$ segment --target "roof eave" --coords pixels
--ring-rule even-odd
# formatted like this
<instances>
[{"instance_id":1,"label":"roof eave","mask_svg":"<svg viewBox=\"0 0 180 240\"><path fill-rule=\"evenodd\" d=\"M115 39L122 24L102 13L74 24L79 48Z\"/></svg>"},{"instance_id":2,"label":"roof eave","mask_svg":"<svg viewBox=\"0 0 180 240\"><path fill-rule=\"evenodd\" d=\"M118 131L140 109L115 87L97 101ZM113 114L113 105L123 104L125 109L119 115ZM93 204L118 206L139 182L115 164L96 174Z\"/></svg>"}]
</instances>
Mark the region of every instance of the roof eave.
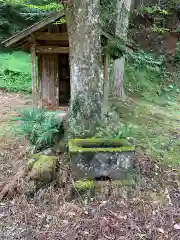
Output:
<instances>
[{"instance_id":1,"label":"roof eave","mask_svg":"<svg viewBox=\"0 0 180 240\"><path fill-rule=\"evenodd\" d=\"M25 38L31 34L36 31L53 22L59 18L65 16L65 14L64 10L63 10L56 12L50 15L44 19L25 29L11 37L3 41L2 43L5 47L9 47L16 43L17 42Z\"/></svg>"}]
</instances>

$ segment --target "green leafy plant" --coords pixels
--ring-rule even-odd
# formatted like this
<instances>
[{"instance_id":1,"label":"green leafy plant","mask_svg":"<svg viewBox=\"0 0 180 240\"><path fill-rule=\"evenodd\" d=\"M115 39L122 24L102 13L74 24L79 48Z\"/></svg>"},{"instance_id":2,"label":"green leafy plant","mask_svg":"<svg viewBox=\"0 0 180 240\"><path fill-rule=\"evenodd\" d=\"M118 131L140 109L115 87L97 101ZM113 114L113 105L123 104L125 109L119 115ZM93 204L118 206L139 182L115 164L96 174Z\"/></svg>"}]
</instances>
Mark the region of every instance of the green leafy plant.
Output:
<instances>
[{"instance_id":1,"label":"green leafy plant","mask_svg":"<svg viewBox=\"0 0 180 240\"><path fill-rule=\"evenodd\" d=\"M16 117L12 120L20 122L19 123L17 130L16 129L17 134L26 136L28 140L31 145L36 146L37 149L41 149L52 146L53 145L61 138L64 133L63 124L63 119L61 118L56 119L55 116L56 114L57 116L57 112L49 111L39 108L35 108L31 109L23 109L19 111L19 117Z\"/></svg>"},{"instance_id":2,"label":"green leafy plant","mask_svg":"<svg viewBox=\"0 0 180 240\"><path fill-rule=\"evenodd\" d=\"M132 64L133 62L133 66L138 68L138 69L142 68L150 70L155 72L159 72L162 68L164 65L164 56L161 56L155 57L153 53L142 51L144 50L139 50L136 52L128 53L127 58Z\"/></svg>"},{"instance_id":3,"label":"green leafy plant","mask_svg":"<svg viewBox=\"0 0 180 240\"><path fill-rule=\"evenodd\" d=\"M157 33L162 34L169 31L169 29L167 28L157 27L154 23L153 26L152 25L151 31Z\"/></svg>"},{"instance_id":4,"label":"green leafy plant","mask_svg":"<svg viewBox=\"0 0 180 240\"><path fill-rule=\"evenodd\" d=\"M130 46L130 44L125 42L126 41L119 39L115 38L111 40L103 47L103 52L106 53L108 53L111 58L115 60L115 59L120 58L123 56L136 67L138 68L142 68L142 67L152 71L157 72L161 70L164 66L165 60L164 56L155 56L153 53L149 52L143 50L131 51L128 50L128 46Z\"/></svg>"},{"instance_id":5,"label":"green leafy plant","mask_svg":"<svg viewBox=\"0 0 180 240\"><path fill-rule=\"evenodd\" d=\"M166 15L165 16L169 14L168 11L160 7L155 5L156 6L144 6L139 9L139 11L137 11L137 14L142 14L146 13L151 14Z\"/></svg>"},{"instance_id":6,"label":"green leafy plant","mask_svg":"<svg viewBox=\"0 0 180 240\"><path fill-rule=\"evenodd\" d=\"M96 135L94 136L97 137L111 139L120 139L130 137L132 135L132 131L131 127L123 123L118 123L120 124L102 124L102 126L98 127L96 131L97 131Z\"/></svg>"}]
</instances>

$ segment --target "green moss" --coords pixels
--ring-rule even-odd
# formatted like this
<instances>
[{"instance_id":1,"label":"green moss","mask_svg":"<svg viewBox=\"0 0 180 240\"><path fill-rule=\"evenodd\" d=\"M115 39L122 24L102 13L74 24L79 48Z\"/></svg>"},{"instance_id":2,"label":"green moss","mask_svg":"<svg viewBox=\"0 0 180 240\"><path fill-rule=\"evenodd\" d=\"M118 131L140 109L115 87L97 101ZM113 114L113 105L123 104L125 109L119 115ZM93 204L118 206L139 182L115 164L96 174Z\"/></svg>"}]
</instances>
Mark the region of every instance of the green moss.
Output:
<instances>
[{"instance_id":1,"label":"green moss","mask_svg":"<svg viewBox=\"0 0 180 240\"><path fill-rule=\"evenodd\" d=\"M135 146L130 145L128 141L124 139L118 139L110 140L98 138L88 138L86 139L73 139L69 140L69 151L72 152L116 152L131 151L135 151ZM97 147L90 147L93 145L97 145ZM104 145L104 147L99 147L99 145ZM112 146L113 147L110 147L108 146Z\"/></svg>"},{"instance_id":2,"label":"green moss","mask_svg":"<svg viewBox=\"0 0 180 240\"><path fill-rule=\"evenodd\" d=\"M39 180L37 181L46 182L50 182L55 179L56 175L56 169L57 157L50 156L40 155L35 155L36 158L38 156L38 158L33 165L32 170L32 171L36 172L36 178Z\"/></svg>"},{"instance_id":3,"label":"green moss","mask_svg":"<svg viewBox=\"0 0 180 240\"><path fill-rule=\"evenodd\" d=\"M37 154L32 154L31 157L31 159L38 160L40 159L38 158L42 155L39 153L35 153Z\"/></svg>"},{"instance_id":4,"label":"green moss","mask_svg":"<svg viewBox=\"0 0 180 240\"><path fill-rule=\"evenodd\" d=\"M32 170L33 166L37 159L30 159L29 161L28 159L28 163L27 166L28 164L28 169L31 170Z\"/></svg>"},{"instance_id":5,"label":"green moss","mask_svg":"<svg viewBox=\"0 0 180 240\"><path fill-rule=\"evenodd\" d=\"M97 189L97 187L96 183L92 180L88 179L82 179L80 180L79 180L75 182L75 186L74 186L78 192L84 192L90 190L94 190L96 187Z\"/></svg>"}]
</instances>

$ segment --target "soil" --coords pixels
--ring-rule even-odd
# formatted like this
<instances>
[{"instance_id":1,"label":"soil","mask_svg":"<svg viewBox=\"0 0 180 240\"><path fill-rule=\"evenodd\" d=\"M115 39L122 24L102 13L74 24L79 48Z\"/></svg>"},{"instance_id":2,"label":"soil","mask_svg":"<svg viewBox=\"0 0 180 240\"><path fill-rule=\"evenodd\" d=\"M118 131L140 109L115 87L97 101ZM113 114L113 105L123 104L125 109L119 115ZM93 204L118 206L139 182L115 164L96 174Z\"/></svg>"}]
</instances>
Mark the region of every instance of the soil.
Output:
<instances>
[{"instance_id":1,"label":"soil","mask_svg":"<svg viewBox=\"0 0 180 240\"><path fill-rule=\"evenodd\" d=\"M101 187L96 193L88 192L82 194L72 190L74 182L70 175L66 178L66 183L60 186L54 183L39 190L33 198L28 198L22 193L4 200L0 202L0 240L87 240L157 240L163 240L167 239L176 240L180 240L180 178L179 169L173 169L172 167L160 166L156 164L147 156L142 153L137 155L136 165L140 172L139 178L134 186L122 186L117 182L106 181L97 182ZM1 111L0 116L1 131L0 140L0 182L2 183L12 177L20 167L27 164L27 144L25 140L8 134L11 128L9 122L12 116L17 114L15 110L18 107L24 107L27 105L24 97L19 95L0 92L0 107ZM67 167L62 168L62 176L68 172ZM20 186L24 184L22 179L19 183Z\"/></svg>"}]
</instances>

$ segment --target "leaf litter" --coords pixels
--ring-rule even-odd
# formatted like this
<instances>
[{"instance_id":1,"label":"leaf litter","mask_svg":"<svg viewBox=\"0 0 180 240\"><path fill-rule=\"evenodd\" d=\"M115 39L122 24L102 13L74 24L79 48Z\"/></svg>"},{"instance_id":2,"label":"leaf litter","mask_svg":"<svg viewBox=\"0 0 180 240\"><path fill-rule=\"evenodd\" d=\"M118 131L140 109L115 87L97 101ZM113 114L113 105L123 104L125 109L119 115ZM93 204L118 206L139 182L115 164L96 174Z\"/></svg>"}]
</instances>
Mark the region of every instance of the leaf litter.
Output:
<instances>
[{"instance_id":1,"label":"leaf litter","mask_svg":"<svg viewBox=\"0 0 180 240\"><path fill-rule=\"evenodd\" d=\"M102 191L89 199L85 198L81 196L84 201L84 206L79 200L78 196L71 196L71 191L67 191L72 181L67 182L62 188L58 188L53 184L37 193L42 197L35 196L34 198L28 199L22 194L18 194L10 199L0 202L0 239L5 240L71 240L141 240L163 240L167 239L180 240L180 178L178 166L176 169L170 167L160 166L156 164L145 154L138 154L137 159L136 166L139 170L141 175L140 181L136 186L131 189L114 186L109 183L110 191ZM26 143L24 139L10 138L12 139L1 137L0 172L0 183L11 177L17 170L21 166L26 164ZM18 106L25 106L25 102L23 98L17 94L1 93L1 107L3 114L1 121L5 122L16 112L12 109ZM103 187L107 188L106 183L102 183Z\"/></svg>"}]
</instances>

